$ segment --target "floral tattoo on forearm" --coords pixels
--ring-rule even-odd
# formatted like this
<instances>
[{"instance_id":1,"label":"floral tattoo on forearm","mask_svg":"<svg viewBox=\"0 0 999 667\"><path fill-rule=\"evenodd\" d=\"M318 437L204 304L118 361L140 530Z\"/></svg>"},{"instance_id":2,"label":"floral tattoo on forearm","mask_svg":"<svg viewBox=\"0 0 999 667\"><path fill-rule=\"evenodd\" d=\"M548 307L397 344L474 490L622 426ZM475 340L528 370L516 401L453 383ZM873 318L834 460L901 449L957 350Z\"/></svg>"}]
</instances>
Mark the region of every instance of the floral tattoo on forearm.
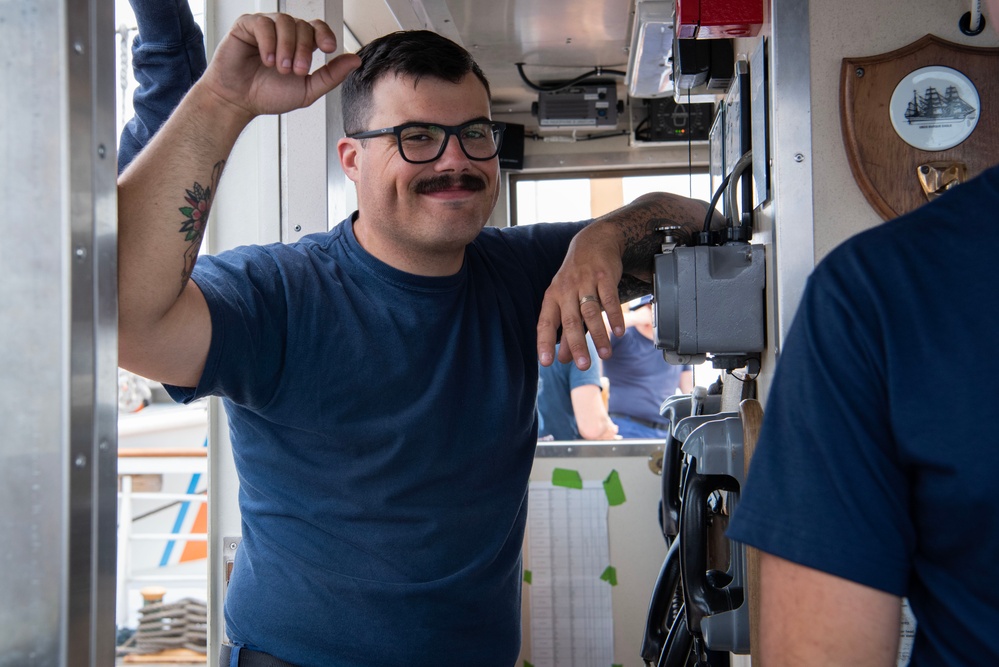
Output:
<instances>
[{"instance_id":1,"label":"floral tattoo on forearm","mask_svg":"<svg viewBox=\"0 0 999 667\"><path fill-rule=\"evenodd\" d=\"M181 293L186 286L194 266L204 234L213 201L225 162L224 160L214 164L211 180L208 186L203 186L196 181L191 189L186 190L185 199L188 205L179 208L180 213L186 217L179 230L189 244L184 254L184 264L181 276Z\"/></svg>"}]
</instances>

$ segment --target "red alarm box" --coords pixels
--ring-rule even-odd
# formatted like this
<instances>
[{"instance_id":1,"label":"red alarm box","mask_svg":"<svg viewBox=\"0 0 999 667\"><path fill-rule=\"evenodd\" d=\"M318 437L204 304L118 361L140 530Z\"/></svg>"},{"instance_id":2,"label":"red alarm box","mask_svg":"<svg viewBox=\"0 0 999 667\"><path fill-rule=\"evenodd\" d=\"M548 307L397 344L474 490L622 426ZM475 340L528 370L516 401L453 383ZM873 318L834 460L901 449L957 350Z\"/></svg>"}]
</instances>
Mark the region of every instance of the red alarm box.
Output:
<instances>
[{"instance_id":1,"label":"red alarm box","mask_svg":"<svg viewBox=\"0 0 999 667\"><path fill-rule=\"evenodd\" d=\"M750 37L757 34L763 22L763 0L675 0L675 24L674 28L679 39L708 39Z\"/></svg>"}]
</instances>

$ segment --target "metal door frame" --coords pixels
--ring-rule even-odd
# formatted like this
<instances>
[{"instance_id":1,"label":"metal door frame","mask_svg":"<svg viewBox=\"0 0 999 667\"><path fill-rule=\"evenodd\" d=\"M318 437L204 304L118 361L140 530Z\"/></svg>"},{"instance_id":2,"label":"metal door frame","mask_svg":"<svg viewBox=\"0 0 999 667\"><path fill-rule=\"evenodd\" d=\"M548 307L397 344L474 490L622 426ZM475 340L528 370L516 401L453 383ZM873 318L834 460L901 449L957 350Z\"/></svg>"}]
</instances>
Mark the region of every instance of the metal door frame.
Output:
<instances>
[{"instance_id":1,"label":"metal door frame","mask_svg":"<svg viewBox=\"0 0 999 667\"><path fill-rule=\"evenodd\" d=\"M4 203L0 265L5 286L0 295L0 364L5 378L0 387L0 558L0 598L9 602L0 608L0 665L109 665L114 659L117 404L116 173L114 90L113 4L94 0L40 0L30 3L0 3L0 152L0 195Z\"/></svg>"}]
</instances>

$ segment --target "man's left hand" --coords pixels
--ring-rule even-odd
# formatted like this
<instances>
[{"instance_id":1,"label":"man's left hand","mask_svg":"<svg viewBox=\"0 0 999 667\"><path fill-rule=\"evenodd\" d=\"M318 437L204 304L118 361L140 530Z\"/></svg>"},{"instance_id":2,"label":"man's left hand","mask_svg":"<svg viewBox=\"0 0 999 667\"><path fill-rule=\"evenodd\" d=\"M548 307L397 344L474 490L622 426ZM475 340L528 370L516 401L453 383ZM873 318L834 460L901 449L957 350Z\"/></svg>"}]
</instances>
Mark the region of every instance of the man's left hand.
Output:
<instances>
[{"instance_id":1,"label":"man's left hand","mask_svg":"<svg viewBox=\"0 0 999 667\"><path fill-rule=\"evenodd\" d=\"M618 286L623 273L622 260L624 240L613 224L597 221L580 231L572 241L563 264L544 295L537 329L538 337L538 359L543 366L549 366L555 361L555 347L559 326L563 329L557 358L563 363L573 360L582 371L589 368L591 361L584 336L588 330L601 359L611 357L610 339L602 316L605 310L614 334L623 336L625 328L618 293Z\"/></svg>"}]
</instances>

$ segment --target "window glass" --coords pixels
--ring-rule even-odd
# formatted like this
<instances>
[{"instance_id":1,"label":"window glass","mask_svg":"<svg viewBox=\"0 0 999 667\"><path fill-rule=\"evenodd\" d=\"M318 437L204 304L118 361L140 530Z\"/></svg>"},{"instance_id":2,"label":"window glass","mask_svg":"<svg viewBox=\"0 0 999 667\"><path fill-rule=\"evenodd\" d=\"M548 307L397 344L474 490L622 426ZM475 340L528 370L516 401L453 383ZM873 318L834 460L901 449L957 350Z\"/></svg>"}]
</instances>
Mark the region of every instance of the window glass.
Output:
<instances>
[{"instance_id":1,"label":"window glass","mask_svg":"<svg viewBox=\"0 0 999 667\"><path fill-rule=\"evenodd\" d=\"M540 222L551 222L585 220L591 218L590 205L590 179L567 178L565 179L533 180L516 181L517 202L515 224L534 224Z\"/></svg>"}]
</instances>

